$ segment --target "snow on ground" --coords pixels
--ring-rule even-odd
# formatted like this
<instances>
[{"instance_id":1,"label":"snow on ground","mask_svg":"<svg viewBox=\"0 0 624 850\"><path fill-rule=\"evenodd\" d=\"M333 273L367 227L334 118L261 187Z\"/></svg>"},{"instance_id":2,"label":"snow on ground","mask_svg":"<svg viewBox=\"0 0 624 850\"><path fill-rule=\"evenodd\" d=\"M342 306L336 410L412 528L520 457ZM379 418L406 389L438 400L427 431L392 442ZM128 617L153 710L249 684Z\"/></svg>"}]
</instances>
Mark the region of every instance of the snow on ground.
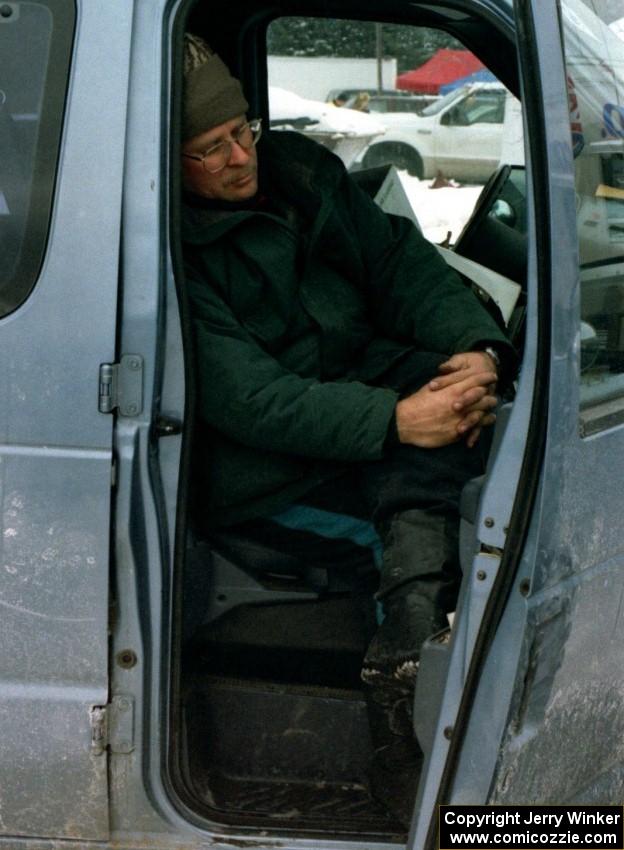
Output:
<instances>
[{"instance_id":1,"label":"snow on ground","mask_svg":"<svg viewBox=\"0 0 624 850\"><path fill-rule=\"evenodd\" d=\"M483 185L463 185L438 188L431 188L432 180L420 180L402 171L400 175L403 186L408 196L425 236L434 243L441 243L446 240L448 232L452 231L451 244L456 240L472 212Z\"/></svg>"},{"instance_id":2,"label":"snow on ground","mask_svg":"<svg viewBox=\"0 0 624 850\"><path fill-rule=\"evenodd\" d=\"M609 26L614 33L621 39L624 41L624 17L619 19L612 22Z\"/></svg>"}]
</instances>

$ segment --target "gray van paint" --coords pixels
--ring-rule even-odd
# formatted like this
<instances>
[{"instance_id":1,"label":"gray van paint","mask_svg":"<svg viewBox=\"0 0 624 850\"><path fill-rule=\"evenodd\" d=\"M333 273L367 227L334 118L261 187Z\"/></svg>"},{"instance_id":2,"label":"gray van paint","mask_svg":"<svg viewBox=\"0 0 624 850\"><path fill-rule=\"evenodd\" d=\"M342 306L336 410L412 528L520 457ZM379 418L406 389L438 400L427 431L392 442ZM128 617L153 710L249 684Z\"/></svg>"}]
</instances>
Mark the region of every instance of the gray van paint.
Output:
<instances>
[{"instance_id":1,"label":"gray van paint","mask_svg":"<svg viewBox=\"0 0 624 850\"><path fill-rule=\"evenodd\" d=\"M2 503L2 584L0 592L0 716L1 720L0 773L4 778L0 798L0 829L4 834L102 839L109 835L106 755L96 755L91 745L95 706L106 706L109 698L108 661L108 605L112 418L99 414L96 401L99 364L114 361L122 184L132 10L123 2L82 6L78 17L74 57L49 248L38 284L28 301L0 322L0 487ZM109 33L106 77L93 59L103 30Z\"/></svg>"}]
</instances>

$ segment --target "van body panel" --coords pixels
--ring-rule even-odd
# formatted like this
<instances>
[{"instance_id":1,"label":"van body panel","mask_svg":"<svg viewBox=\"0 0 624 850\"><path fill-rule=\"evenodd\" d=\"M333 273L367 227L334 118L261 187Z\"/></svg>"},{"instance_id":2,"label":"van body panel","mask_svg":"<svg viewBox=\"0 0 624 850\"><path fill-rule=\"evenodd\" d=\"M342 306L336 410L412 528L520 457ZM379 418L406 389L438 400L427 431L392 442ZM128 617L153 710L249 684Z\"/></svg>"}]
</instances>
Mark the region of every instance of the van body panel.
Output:
<instances>
[{"instance_id":1,"label":"van body panel","mask_svg":"<svg viewBox=\"0 0 624 850\"><path fill-rule=\"evenodd\" d=\"M180 315L170 253L170 166L171 83L170 31L177 7L165 0L137 3L133 15L123 189L123 220L121 270L123 284L119 308L120 350L139 353L144 359L143 410L139 417L116 419L114 438L118 472L114 500L116 522L114 590L118 615L111 629L111 655L117 660L130 648L137 662L126 666L115 663L111 669L111 693L133 695L135 746L130 753L110 752L111 827L120 842L144 832L156 846L173 847L183 834L193 848L200 835L172 804L170 790L163 778L168 746L167 715L170 700L171 616L174 577L173 566L185 392L185 371Z\"/></svg>"},{"instance_id":2,"label":"van body panel","mask_svg":"<svg viewBox=\"0 0 624 850\"><path fill-rule=\"evenodd\" d=\"M113 417L98 412L99 365L114 362L126 104L132 6L114 0L105 4L83 4L79 7L55 197L46 257L38 282L25 304L0 322L0 394L0 491L2 514L0 589L2 658L0 662L1 774L8 779L2 782L1 834L103 839L109 835L107 752L100 745L108 699L108 642L110 550L110 509ZM107 32L107 73L102 75L102 30Z\"/></svg>"}]
</instances>

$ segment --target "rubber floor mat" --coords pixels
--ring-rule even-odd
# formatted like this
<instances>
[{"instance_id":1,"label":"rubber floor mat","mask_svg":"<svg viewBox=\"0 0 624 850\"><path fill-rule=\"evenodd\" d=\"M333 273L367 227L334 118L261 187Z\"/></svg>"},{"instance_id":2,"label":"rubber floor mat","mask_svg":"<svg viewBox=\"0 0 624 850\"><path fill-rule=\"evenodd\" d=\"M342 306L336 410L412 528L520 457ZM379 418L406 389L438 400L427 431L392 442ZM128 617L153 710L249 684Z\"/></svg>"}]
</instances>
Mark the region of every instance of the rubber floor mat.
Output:
<instances>
[{"instance_id":1,"label":"rubber floor mat","mask_svg":"<svg viewBox=\"0 0 624 850\"><path fill-rule=\"evenodd\" d=\"M215 808L225 814L245 815L266 818L299 827L327 829L333 823L344 831L397 833L396 824L390 820L384 809L374 801L365 785L354 783L337 784L324 782L308 783L294 783L233 780L218 776L210 784L210 794Z\"/></svg>"}]
</instances>

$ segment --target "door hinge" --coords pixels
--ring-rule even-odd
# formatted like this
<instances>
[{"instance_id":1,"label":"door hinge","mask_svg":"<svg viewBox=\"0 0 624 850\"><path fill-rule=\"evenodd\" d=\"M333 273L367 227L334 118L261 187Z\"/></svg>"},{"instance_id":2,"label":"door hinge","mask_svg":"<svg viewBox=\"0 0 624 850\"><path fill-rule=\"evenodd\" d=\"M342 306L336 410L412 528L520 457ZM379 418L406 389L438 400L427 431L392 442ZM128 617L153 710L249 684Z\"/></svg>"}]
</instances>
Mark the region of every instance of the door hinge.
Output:
<instances>
[{"instance_id":1,"label":"door hinge","mask_svg":"<svg viewBox=\"0 0 624 850\"><path fill-rule=\"evenodd\" d=\"M117 409L119 416L133 417L139 415L143 409L143 358L139 355L122 355L119 363L105 363L100 365L99 382L98 408L101 413L111 413Z\"/></svg>"},{"instance_id":2,"label":"door hinge","mask_svg":"<svg viewBox=\"0 0 624 850\"><path fill-rule=\"evenodd\" d=\"M90 711L91 725L91 752L95 755L101 755L108 749L111 753L124 754L131 753L134 749L134 721L135 709L133 697L125 695L116 695L106 706L93 706Z\"/></svg>"}]
</instances>

